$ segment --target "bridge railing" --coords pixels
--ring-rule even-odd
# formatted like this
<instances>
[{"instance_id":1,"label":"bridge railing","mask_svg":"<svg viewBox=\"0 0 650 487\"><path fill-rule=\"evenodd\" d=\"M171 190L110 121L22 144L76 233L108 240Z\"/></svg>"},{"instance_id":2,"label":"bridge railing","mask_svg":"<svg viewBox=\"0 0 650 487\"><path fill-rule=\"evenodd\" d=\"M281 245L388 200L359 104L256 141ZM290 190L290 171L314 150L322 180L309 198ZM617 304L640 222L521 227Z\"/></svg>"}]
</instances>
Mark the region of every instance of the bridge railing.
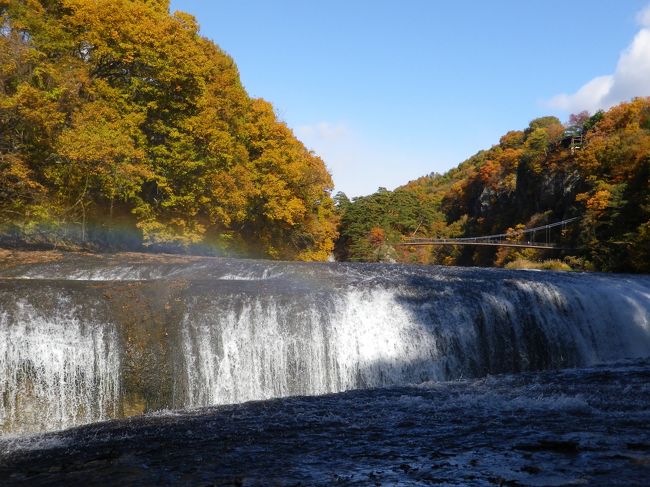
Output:
<instances>
[{"instance_id":1,"label":"bridge railing","mask_svg":"<svg viewBox=\"0 0 650 487\"><path fill-rule=\"evenodd\" d=\"M549 231L554 228L566 225L580 219L580 217L575 217L553 223L512 232L484 236L474 237L446 238L439 239L425 238L414 238L408 239L397 244L402 245L434 244L441 245L447 244L452 245L469 245L474 244L497 245L501 244L506 245L527 245L532 247L545 248L554 248L559 246L549 241ZM535 234L543 231L547 234L545 243L536 242L534 238ZM523 240L512 240L533 234L533 239Z\"/></svg>"}]
</instances>

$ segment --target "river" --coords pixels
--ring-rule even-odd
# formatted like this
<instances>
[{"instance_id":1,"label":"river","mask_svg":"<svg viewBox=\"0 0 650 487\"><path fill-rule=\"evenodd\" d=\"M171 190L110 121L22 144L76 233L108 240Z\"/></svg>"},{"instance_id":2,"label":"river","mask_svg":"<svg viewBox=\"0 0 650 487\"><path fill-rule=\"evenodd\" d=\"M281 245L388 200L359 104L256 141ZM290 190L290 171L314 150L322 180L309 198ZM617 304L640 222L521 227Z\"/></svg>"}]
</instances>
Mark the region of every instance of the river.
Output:
<instances>
[{"instance_id":1,"label":"river","mask_svg":"<svg viewBox=\"0 0 650 487\"><path fill-rule=\"evenodd\" d=\"M85 481L110 471L116 484L121 470L131 482L176 484L184 464L188 481L246 482L259 486L278 472L277 484L382 483L426 484L429 478L462 485L500 479L526 485L559 485L582 480L610 485L619 475L624 485L642 484L640 472L648 473L650 386L650 276L538 272L374 264L294 263L195 257L63 254L55 259L35 262L8 262L0 268L0 470L16 482ZM167 463L142 450L152 432L160 444L187 442L186 427L198 439ZM130 457L121 469L106 470L100 453L109 447ZM222 451L223 461L206 460L192 470L192 458L203 457L207 448ZM224 443L240 442L241 458L224 449ZM98 467L94 471L69 460L71 455ZM138 475L133 473L139 461L150 466ZM111 422L58 432L73 427L107 420ZM68 465L67 473L51 469L62 462ZM290 447L291 457L273 454ZM621 464L628 470L622 477L615 466ZM276 427L278 435L263 434ZM597 458L604 466L598 475Z\"/></svg>"}]
</instances>

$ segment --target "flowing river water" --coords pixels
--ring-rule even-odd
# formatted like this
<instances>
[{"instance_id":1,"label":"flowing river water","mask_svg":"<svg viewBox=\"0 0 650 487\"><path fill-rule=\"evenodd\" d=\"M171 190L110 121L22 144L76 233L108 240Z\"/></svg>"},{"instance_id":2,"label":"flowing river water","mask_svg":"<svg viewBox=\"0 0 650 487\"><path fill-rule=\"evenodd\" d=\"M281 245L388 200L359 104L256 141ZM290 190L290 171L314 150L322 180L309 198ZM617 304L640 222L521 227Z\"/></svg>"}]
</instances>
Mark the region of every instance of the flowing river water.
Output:
<instances>
[{"instance_id":1,"label":"flowing river water","mask_svg":"<svg viewBox=\"0 0 650 487\"><path fill-rule=\"evenodd\" d=\"M440 482L455 485L564 485L568 483L643 485L650 473L650 277L385 265L284 263L213 258L147 257L132 254L100 257L71 254L50 262L5 264L0 271L0 477L17 484L36 485L51 482L117 484L332 485L417 485ZM112 421L65 431L59 430L107 420Z\"/></svg>"}]
</instances>

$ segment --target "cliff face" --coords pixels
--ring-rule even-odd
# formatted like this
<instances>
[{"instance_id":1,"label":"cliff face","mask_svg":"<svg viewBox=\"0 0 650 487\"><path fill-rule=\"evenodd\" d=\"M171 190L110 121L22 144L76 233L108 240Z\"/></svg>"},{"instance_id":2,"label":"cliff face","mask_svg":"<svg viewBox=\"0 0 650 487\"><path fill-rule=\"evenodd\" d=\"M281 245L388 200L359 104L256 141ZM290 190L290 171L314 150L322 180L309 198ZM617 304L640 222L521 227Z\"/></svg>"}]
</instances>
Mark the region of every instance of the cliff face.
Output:
<instances>
[{"instance_id":1,"label":"cliff face","mask_svg":"<svg viewBox=\"0 0 650 487\"><path fill-rule=\"evenodd\" d=\"M380 228L390 244L404 237L467 237L497 234L578 217L579 222L548 235L552 240L575 250L559 252L521 251L490 248L436 248L429 250L404 248L396 257L402 261L473 265L504 265L518 259L542 260L552 258L563 259L575 267L621 271L650 272L650 190L648 179L650 164L650 98L639 98L591 116L584 114L573 116L569 125L563 125L554 116L533 120L525 130L509 132L492 148L478 153L444 175L430 175L411 182L393 192L365 197L339 205L342 219L339 255L354 260L374 260L371 230ZM373 206L379 217L362 220L358 209ZM397 203L397 194L412 196L411 200L402 196Z\"/></svg>"}]
</instances>

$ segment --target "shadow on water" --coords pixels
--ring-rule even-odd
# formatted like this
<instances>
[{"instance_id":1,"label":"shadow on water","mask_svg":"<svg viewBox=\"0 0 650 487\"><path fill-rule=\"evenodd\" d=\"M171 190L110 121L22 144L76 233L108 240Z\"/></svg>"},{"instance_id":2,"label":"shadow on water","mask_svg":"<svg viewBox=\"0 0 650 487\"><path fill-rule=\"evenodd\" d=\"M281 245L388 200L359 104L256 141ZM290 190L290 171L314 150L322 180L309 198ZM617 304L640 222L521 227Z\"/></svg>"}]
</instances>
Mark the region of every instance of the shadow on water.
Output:
<instances>
[{"instance_id":1,"label":"shadow on water","mask_svg":"<svg viewBox=\"0 0 650 487\"><path fill-rule=\"evenodd\" d=\"M6 379L20 363L38 362L39 366L26 366L26 370L42 371L40 395L34 399L36 415L43 404L60 404L51 411L66 421L47 426L53 428L163 409L222 404L303 394L316 395L346 390L485 376L491 374L575 367L624 358L650 356L650 279L643 277L584 275L407 266L336 264L301 264L212 259L139 263L134 261L108 263L94 258L85 268L79 260L21 269L33 278L0 281L0 305L3 311L0 332L8 338L2 343L16 343L0 355L0 371ZM67 361L65 344L50 340L66 327L85 352L76 355L79 363ZM24 384L3 392L3 411L18 412L18 402L8 401ZM91 410L101 395L118 413ZM56 403L60 384L65 382L72 403ZM15 307L18 302L28 303L33 315L21 315ZM79 411L92 413L80 419ZM22 429L4 425L10 432Z\"/></svg>"},{"instance_id":2,"label":"shadow on water","mask_svg":"<svg viewBox=\"0 0 650 487\"><path fill-rule=\"evenodd\" d=\"M0 455L0 475L7 485L49 485L53 482L84 485L309 485L561 485L642 485L647 477L647 461L650 448L647 377L650 364L645 360L598 368L569 370L558 373L527 373L469 381L357 391L316 397L297 397L150 416L87 426L64 432L15 440L10 454Z\"/></svg>"},{"instance_id":3,"label":"shadow on water","mask_svg":"<svg viewBox=\"0 0 650 487\"><path fill-rule=\"evenodd\" d=\"M581 366L617 359L650 356L650 297L648 280L619 276L577 275L501 271L476 269L471 272L454 270L444 279L424 275L408 276L405 286L396 289L395 302L407 309L412 321L435 336L436 358L443 361L447 380L462 377L478 377L488 374L539 370Z\"/></svg>"}]
</instances>

